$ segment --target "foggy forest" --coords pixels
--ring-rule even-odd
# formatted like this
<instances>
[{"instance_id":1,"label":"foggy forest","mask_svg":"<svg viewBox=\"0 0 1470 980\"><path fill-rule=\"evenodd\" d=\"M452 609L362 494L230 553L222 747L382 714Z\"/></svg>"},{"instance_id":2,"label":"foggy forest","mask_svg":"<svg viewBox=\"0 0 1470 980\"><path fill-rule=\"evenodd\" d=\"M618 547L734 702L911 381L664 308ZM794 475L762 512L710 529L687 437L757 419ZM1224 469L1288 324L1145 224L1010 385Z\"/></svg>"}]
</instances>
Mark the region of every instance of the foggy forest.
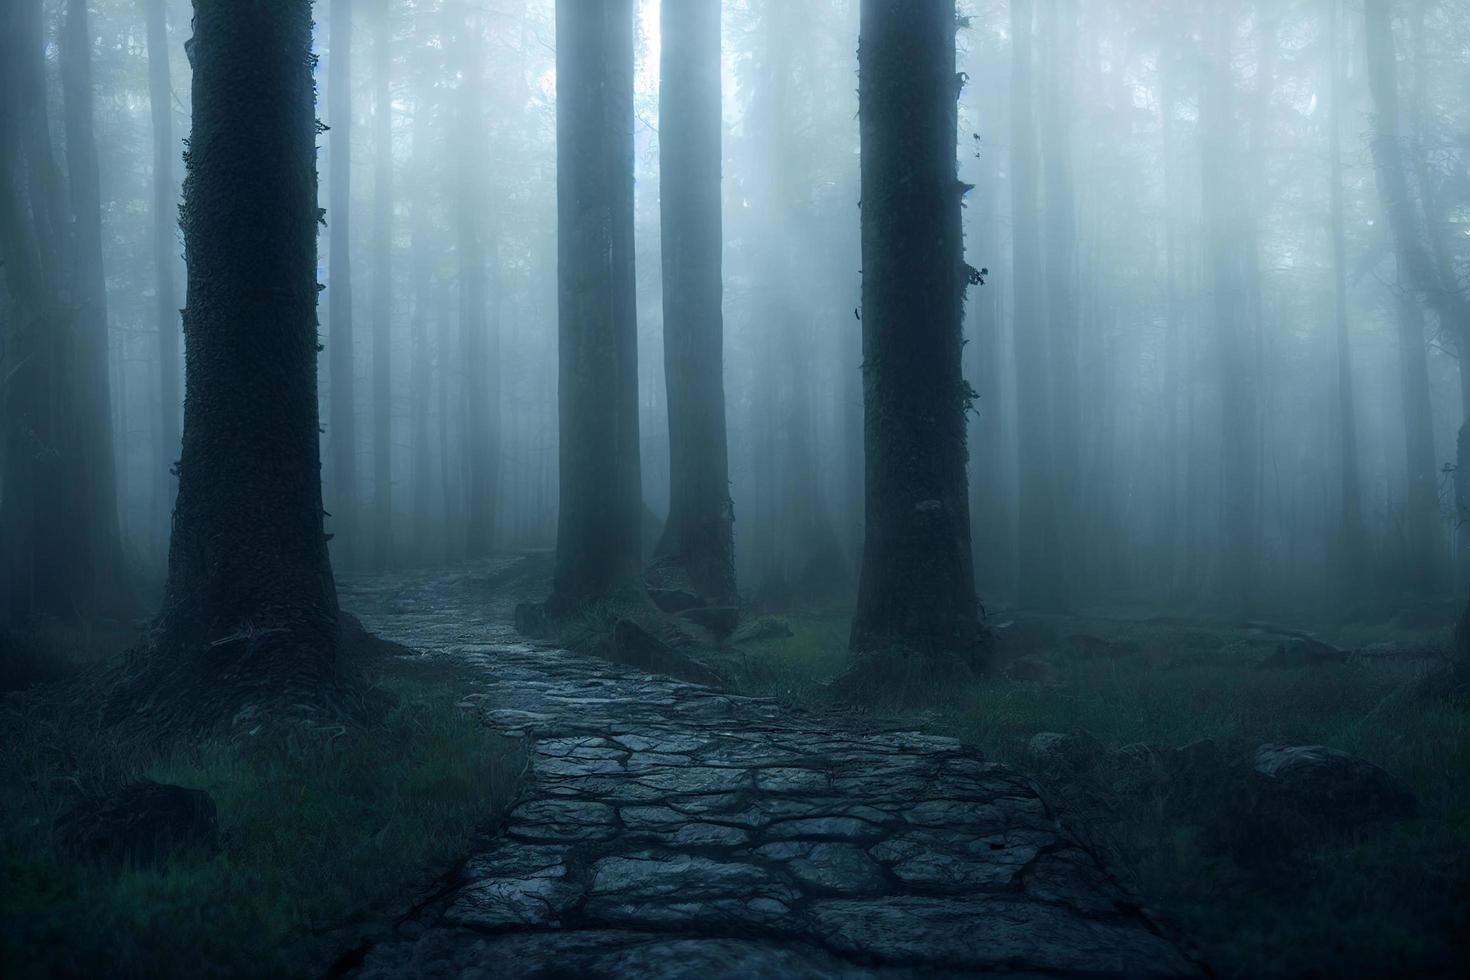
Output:
<instances>
[{"instance_id":1,"label":"foggy forest","mask_svg":"<svg viewBox=\"0 0 1470 980\"><path fill-rule=\"evenodd\" d=\"M10 977L1452 977L1470 974L1470 1L1422 0L0 0L0 973Z\"/></svg>"}]
</instances>

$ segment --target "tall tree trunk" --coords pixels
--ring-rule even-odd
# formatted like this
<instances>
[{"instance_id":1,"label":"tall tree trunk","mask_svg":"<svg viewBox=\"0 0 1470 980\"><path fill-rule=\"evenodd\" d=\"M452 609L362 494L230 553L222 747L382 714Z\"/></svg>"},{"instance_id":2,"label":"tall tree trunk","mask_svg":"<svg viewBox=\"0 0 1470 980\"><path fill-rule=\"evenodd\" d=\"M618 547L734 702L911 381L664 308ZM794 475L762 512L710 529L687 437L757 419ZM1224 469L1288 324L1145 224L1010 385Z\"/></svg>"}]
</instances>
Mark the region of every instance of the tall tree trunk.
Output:
<instances>
[{"instance_id":1,"label":"tall tree trunk","mask_svg":"<svg viewBox=\"0 0 1470 980\"><path fill-rule=\"evenodd\" d=\"M716 0L688 0L661 8L660 189L665 367L670 454L670 502L668 518L655 551L655 578L686 587L719 604L736 600L733 536L733 508L729 488L723 369L721 167L720 3Z\"/></svg>"},{"instance_id":2,"label":"tall tree trunk","mask_svg":"<svg viewBox=\"0 0 1470 980\"><path fill-rule=\"evenodd\" d=\"M121 549L115 500L105 325L100 276L100 223L95 148L79 127L90 124L91 102L86 24L73 13L64 29L64 88L74 190L87 214L77 224L78 237L92 235L89 243L72 240L61 176L51 149L40 0L0 4L0 270L11 298L6 343L3 409L5 453L0 512L0 626L23 625L38 615L65 618L127 611L130 598L123 583Z\"/></svg>"},{"instance_id":3,"label":"tall tree trunk","mask_svg":"<svg viewBox=\"0 0 1470 980\"><path fill-rule=\"evenodd\" d=\"M638 421L637 344L633 233L633 9L631 0L608 0L595 4L556 0L559 406L559 510L554 583L547 613L558 616L582 604L638 585L642 509Z\"/></svg>"},{"instance_id":4,"label":"tall tree trunk","mask_svg":"<svg viewBox=\"0 0 1470 980\"><path fill-rule=\"evenodd\" d=\"M72 519L85 521L92 548L94 599L109 611L124 612L131 608L118 515L110 390L109 337L103 262L99 163L93 125L93 100L91 64L91 34L88 28L86 0L69 0L60 39L61 78L64 106L68 181L74 219L72 241L74 256L72 291L77 313L75 400L85 511Z\"/></svg>"},{"instance_id":5,"label":"tall tree trunk","mask_svg":"<svg viewBox=\"0 0 1470 980\"><path fill-rule=\"evenodd\" d=\"M1033 88L1033 11L1031 0L1012 0L1010 9L1012 46L1011 157L1013 280L1013 325L1017 382L1018 495L1017 594L1022 605L1049 606L1062 601L1060 556L1054 483L1047 350L1038 226L1038 140Z\"/></svg>"},{"instance_id":6,"label":"tall tree trunk","mask_svg":"<svg viewBox=\"0 0 1470 980\"><path fill-rule=\"evenodd\" d=\"M191 719L213 720L207 712L249 705L312 703L335 678L339 611L323 526L317 398L317 196L311 3L307 0L243 3L238 0L195 0L191 46L193 125L186 166L182 220L188 273L184 333L187 348L185 420L168 580L154 655L224 695L224 703L183 693L179 710Z\"/></svg>"},{"instance_id":7,"label":"tall tree trunk","mask_svg":"<svg viewBox=\"0 0 1470 980\"><path fill-rule=\"evenodd\" d=\"M374 246L372 268L373 340L374 562L379 569L391 562L393 540L392 521L391 359L393 167L391 71L392 59L393 7L389 0L380 0L378 32L374 47Z\"/></svg>"},{"instance_id":8,"label":"tall tree trunk","mask_svg":"<svg viewBox=\"0 0 1470 980\"><path fill-rule=\"evenodd\" d=\"M1165 376L1164 380L1165 430L1163 504L1165 579L1172 596L1181 585L1180 566L1186 566L1188 508L1180 509L1180 444L1186 436L1181 428L1181 395L1186 389L1182 376L1186 361L1182 345L1182 304L1178 280L1179 272L1175 177L1175 49L1172 40L1167 42L1161 54L1159 71L1161 138L1160 154L1163 190L1163 225L1165 273Z\"/></svg>"},{"instance_id":9,"label":"tall tree trunk","mask_svg":"<svg viewBox=\"0 0 1470 980\"><path fill-rule=\"evenodd\" d=\"M1358 453L1347 293L1341 149L1342 88L1341 49L1339 34L1341 0L1327 0L1329 27L1329 90L1330 108L1328 126L1330 236L1334 298L1333 317L1336 348L1337 402L1337 431L1339 442L1340 517L1336 549L1342 584L1350 599L1356 597L1364 586L1367 567L1366 542L1358 468Z\"/></svg>"},{"instance_id":10,"label":"tall tree trunk","mask_svg":"<svg viewBox=\"0 0 1470 980\"><path fill-rule=\"evenodd\" d=\"M895 643L969 654L979 637L971 553L965 443L965 413L973 392L961 376L962 312L968 271L963 259L960 203L965 187L957 180L957 76L955 72L955 8L953 0L925 0L901 6L884 0L862 0L859 50L866 474L866 536L858 600L850 637L853 650L873 650Z\"/></svg>"},{"instance_id":11,"label":"tall tree trunk","mask_svg":"<svg viewBox=\"0 0 1470 980\"><path fill-rule=\"evenodd\" d=\"M329 321L327 343L330 381L329 438L332 460L332 513L338 541L335 551L340 561L350 565L360 552L357 546L357 500L353 326L350 238L352 100L351 88L352 0L330 0L327 121L328 125L329 195L327 218L330 234L328 280Z\"/></svg>"},{"instance_id":12,"label":"tall tree trunk","mask_svg":"<svg viewBox=\"0 0 1470 980\"><path fill-rule=\"evenodd\" d=\"M1057 502L1057 534L1064 547L1077 547L1085 539L1085 506L1081 498L1083 461L1082 420L1079 398L1080 370L1078 329L1076 204L1073 185L1071 107L1075 99L1072 85L1074 48L1072 30L1058 14L1059 0L1043 0L1039 18L1045 58L1041 135L1045 209L1046 333L1051 380L1053 441L1052 482L1061 497ZM1064 597L1075 589L1078 568L1075 564L1060 577L1057 584Z\"/></svg>"},{"instance_id":13,"label":"tall tree trunk","mask_svg":"<svg viewBox=\"0 0 1470 980\"><path fill-rule=\"evenodd\" d=\"M483 209L480 188L485 155L482 137L483 124L477 83L482 71L483 41L479 22L472 15L465 26L462 41L462 86L459 106L461 139L457 164L460 196L457 220L461 283L460 339L462 383L460 387L466 528L464 545L466 557L475 558L490 555L494 544L494 458L495 422L491 408L497 395L495 381L497 369L487 358L487 338L495 318L486 314L498 305L498 297L487 296L486 234L480 219Z\"/></svg>"},{"instance_id":14,"label":"tall tree trunk","mask_svg":"<svg viewBox=\"0 0 1470 980\"><path fill-rule=\"evenodd\" d=\"M1402 578L1415 592L1432 593L1439 584L1442 557L1438 529L1439 513L1423 318L1418 296L1436 297L1440 294L1430 253L1417 226L1403 155L1398 103L1398 81L1389 0L1365 0L1366 69L1375 112L1375 126L1372 148L1379 193L1394 242L1399 279L1406 289L1399 297L1399 336L1402 394L1404 405L1407 495L1405 505L1406 573Z\"/></svg>"},{"instance_id":15,"label":"tall tree trunk","mask_svg":"<svg viewBox=\"0 0 1470 980\"><path fill-rule=\"evenodd\" d=\"M180 420L181 416L179 300L175 280L177 245L177 193L175 185L172 97L165 0L146 0L146 27L150 106L153 134L153 221L156 313L158 338L160 416L157 440L158 455L155 464L155 513L159 518L155 533L161 541L167 538L177 483L174 471L180 444Z\"/></svg>"},{"instance_id":16,"label":"tall tree trunk","mask_svg":"<svg viewBox=\"0 0 1470 980\"><path fill-rule=\"evenodd\" d=\"M1255 477L1253 448L1255 424L1249 384L1254 350L1249 336L1250 292L1241 240L1250 234L1238 214L1243 189L1233 175L1240 161L1229 136L1235 129L1232 101L1231 36L1234 31L1234 4L1223 0L1209 8L1207 36L1213 38L1214 49L1208 52L1200 103L1202 182L1207 263L1210 279L1211 309L1218 349L1217 362L1220 395L1221 503L1219 534L1221 561L1219 589L1224 603L1240 612L1252 605Z\"/></svg>"},{"instance_id":17,"label":"tall tree trunk","mask_svg":"<svg viewBox=\"0 0 1470 980\"><path fill-rule=\"evenodd\" d=\"M414 558L427 564L434 556L432 521L432 479L433 457L429 417L432 389L430 340L433 287L433 226L431 208L432 199L424 181L414 188L410 201L411 264L413 287L410 426L412 449L412 499ZM412 129L414 174L429 173L431 106L430 97L431 87L426 83L415 95Z\"/></svg>"}]
</instances>

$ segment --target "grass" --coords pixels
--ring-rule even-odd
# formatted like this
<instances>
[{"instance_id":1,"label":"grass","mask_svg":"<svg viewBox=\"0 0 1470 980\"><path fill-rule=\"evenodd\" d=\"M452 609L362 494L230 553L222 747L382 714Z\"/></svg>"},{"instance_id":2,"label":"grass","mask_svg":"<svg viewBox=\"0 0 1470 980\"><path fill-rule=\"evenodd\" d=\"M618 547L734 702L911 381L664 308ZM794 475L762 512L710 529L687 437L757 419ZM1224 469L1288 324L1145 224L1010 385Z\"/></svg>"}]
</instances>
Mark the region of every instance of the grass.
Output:
<instances>
[{"instance_id":1,"label":"grass","mask_svg":"<svg viewBox=\"0 0 1470 980\"><path fill-rule=\"evenodd\" d=\"M457 703L474 682L469 670L442 660L388 656L372 666L370 678L388 704L372 723L331 733L290 733L248 742L212 741L158 748L117 743L81 713L50 700L44 688L7 696L0 725L6 748L0 760L0 974L9 977L278 977L322 975L363 924L412 902L466 853L509 800L525 763L515 743L492 734ZM51 822L78 797L138 777L207 790L217 805L222 844L220 853L176 853L161 867L107 867L78 862L55 840Z\"/></svg>"},{"instance_id":2,"label":"grass","mask_svg":"<svg viewBox=\"0 0 1470 980\"><path fill-rule=\"evenodd\" d=\"M1367 758L1407 781L1419 797L1421 817L1389 826L1321 836L1284 857L1268 860L1219 846L1209 835L1153 798L1117 794L1109 761L1076 782L1054 781L1047 789L1085 817L1090 834L1151 908L1161 911L1201 945L1206 961L1223 977L1306 977L1457 976L1470 969L1470 715L1462 704L1426 695L1418 668L1391 661L1261 670L1246 656L1260 640L1240 631L1072 622L1117 643L1123 655L1085 659L1065 655L1063 641L1045 643L1055 674L1049 683L1014 681L997 674L923 687L923 679L879 670L877 683L841 688L863 710L961 738L995 760L1032 768L1025 746L1040 731L1087 732L1111 748L1138 741L1168 749L1206 736L1237 756L1268 740L1325 744ZM793 637L748 643L725 653L720 667L739 690L813 708L832 705L835 681L849 668L845 615L792 616ZM1163 657L1162 650L1190 648L1189 656Z\"/></svg>"}]
</instances>

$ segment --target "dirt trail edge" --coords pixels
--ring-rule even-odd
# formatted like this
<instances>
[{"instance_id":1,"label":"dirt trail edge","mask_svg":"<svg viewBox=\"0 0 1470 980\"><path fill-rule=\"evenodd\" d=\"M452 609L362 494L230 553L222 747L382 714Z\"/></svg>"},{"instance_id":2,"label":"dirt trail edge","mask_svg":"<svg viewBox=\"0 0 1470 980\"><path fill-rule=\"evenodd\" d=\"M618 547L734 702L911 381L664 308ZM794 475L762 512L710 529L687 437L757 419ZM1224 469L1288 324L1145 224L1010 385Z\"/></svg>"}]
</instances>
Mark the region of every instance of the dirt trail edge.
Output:
<instances>
[{"instance_id":1,"label":"dirt trail edge","mask_svg":"<svg viewBox=\"0 0 1470 980\"><path fill-rule=\"evenodd\" d=\"M358 977L700 977L1145 977L1200 976L1198 964L1151 922L1083 844L1065 830L1026 777L941 736L863 728L791 711L769 700L745 698L526 642L513 631L514 558L457 569L345 580L341 600L374 633L414 649L461 658L484 669L484 683L471 695L488 726L526 738L532 769L499 834L468 860L444 893L367 950L350 975Z\"/></svg>"}]
</instances>

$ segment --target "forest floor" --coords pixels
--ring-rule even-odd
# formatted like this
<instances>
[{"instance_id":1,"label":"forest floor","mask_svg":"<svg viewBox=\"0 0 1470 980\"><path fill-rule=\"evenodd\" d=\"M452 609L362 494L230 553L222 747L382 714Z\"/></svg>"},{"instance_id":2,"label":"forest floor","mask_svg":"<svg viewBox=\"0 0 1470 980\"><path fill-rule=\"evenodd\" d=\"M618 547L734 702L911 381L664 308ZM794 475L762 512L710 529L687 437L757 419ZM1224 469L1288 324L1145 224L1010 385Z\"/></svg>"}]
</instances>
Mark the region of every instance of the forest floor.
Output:
<instances>
[{"instance_id":1,"label":"forest floor","mask_svg":"<svg viewBox=\"0 0 1470 980\"><path fill-rule=\"evenodd\" d=\"M379 707L361 724L242 740L141 741L101 727L88 677L138 638L136 632L86 633L54 628L42 636L0 637L0 683L13 691L0 697L0 972L6 978L87 978L314 977L323 975L366 925L410 908L470 850L477 834L503 813L526 765L518 743L490 732L457 704L474 672L454 662L375 654L359 665ZM197 822L181 824L178 809L154 804L127 817L134 821L165 820L191 836L156 853L117 852L130 827L115 820L78 842L69 819L153 780L175 795L208 793L210 818L203 834Z\"/></svg>"},{"instance_id":2,"label":"forest floor","mask_svg":"<svg viewBox=\"0 0 1470 980\"><path fill-rule=\"evenodd\" d=\"M383 657L372 673L396 705L377 726L331 738L147 749L110 742L80 713L33 690L4 699L0 733L0 972L7 976L320 976L340 951L331 975L918 977L974 974L1192 976L1206 968L1221 977L1461 976L1470 953L1470 714L1427 680L1445 631L1394 624L1312 635L1275 626L996 612L997 670L984 676L935 679L898 669L867 685L845 684L847 609L796 611L705 658L725 680L719 688L662 677L520 637L512 626L515 602L545 594L545 561L510 557L459 568L341 578L342 603L374 633L414 652ZM219 809L220 847L146 866L79 863L56 836L57 820L80 796L136 776L210 791ZM1240 760L1264 742L1328 745L1384 767L1417 797L1416 814L1342 825L1326 813L1288 814L1209 787L1236 787Z\"/></svg>"},{"instance_id":3,"label":"forest floor","mask_svg":"<svg viewBox=\"0 0 1470 980\"><path fill-rule=\"evenodd\" d=\"M907 721L927 732L949 735L995 759L1037 774L1043 793L1080 818L1095 846L1130 889L1198 944L1212 970L1224 978L1470 976L1470 712L1434 681L1448 643L1449 625L1396 622L1339 626L1313 633L1272 625L1089 616L1045 616L998 610L990 616L1001 637L995 672L966 682L931 685L922 679L841 690L876 718ZM1369 760L1405 782L1418 799L1417 816L1342 828L1326 813L1281 814L1248 797L1214 795L1182 807L1167 777L1139 780L1139 759L1197 759L1203 746L1222 776L1264 743L1320 744ZM831 608L783 616L792 633L727 649L719 665L735 689L814 710L835 703L834 686L851 664L846 648L850 611Z\"/></svg>"},{"instance_id":4,"label":"forest floor","mask_svg":"<svg viewBox=\"0 0 1470 980\"><path fill-rule=\"evenodd\" d=\"M510 625L515 599L538 595L545 585L521 574L527 564L496 562L473 568L345 581L342 598L372 632L433 657L473 663L484 671L467 698L495 731L524 736L532 766L506 819L430 902L364 947L353 976L620 977L929 977L967 975L1173 977L1202 975L1192 956L1121 888L1095 851L1017 769L988 762L958 740L839 711L811 710L657 675L521 638Z\"/></svg>"}]
</instances>

